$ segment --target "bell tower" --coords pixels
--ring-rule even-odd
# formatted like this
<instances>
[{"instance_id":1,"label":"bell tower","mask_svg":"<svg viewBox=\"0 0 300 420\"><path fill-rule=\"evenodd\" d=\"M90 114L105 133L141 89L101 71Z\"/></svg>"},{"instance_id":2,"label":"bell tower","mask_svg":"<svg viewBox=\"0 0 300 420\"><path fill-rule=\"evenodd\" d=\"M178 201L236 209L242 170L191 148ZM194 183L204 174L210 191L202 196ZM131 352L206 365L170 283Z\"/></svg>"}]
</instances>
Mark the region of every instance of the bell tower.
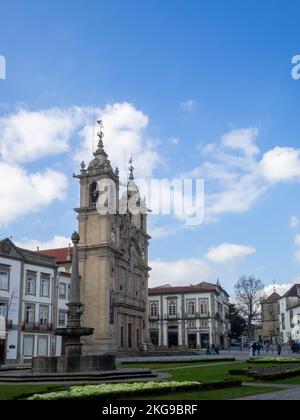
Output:
<instances>
[{"instance_id":1,"label":"bell tower","mask_svg":"<svg viewBox=\"0 0 300 420\"><path fill-rule=\"evenodd\" d=\"M99 127L98 135L99 139L98 146L93 159L87 167L82 161L80 174L73 176L80 181L80 207L75 210L78 216L80 242L78 246L79 269L82 301L85 307L82 325L94 328L94 335L83 340L83 354L94 355L109 352L136 350L148 341L148 321L147 308L149 267L148 266L148 244L150 238L147 234L147 211L132 215L128 209L128 200L134 193L140 207L145 210L144 201L139 199L138 189L134 182L132 160L130 164L130 176L126 191L119 202L119 194L120 184L118 167L114 171L104 149L103 138L104 138L102 121L98 121Z\"/></svg>"}]
</instances>

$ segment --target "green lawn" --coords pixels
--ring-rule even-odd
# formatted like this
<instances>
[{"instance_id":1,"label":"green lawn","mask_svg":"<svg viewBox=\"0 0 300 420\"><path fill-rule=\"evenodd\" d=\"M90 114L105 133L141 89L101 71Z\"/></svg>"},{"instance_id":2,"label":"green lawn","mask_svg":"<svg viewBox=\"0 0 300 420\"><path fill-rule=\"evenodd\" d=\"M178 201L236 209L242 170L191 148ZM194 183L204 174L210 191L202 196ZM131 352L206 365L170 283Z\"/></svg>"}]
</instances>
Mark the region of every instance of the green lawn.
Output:
<instances>
[{"instance_id":1,"label":"green lawn","mask_svg":"<svg viewBox=\"0 0 300 420\"><path fill-rule=\"evenodd\" d=\"M0 400L10 400L16 398L22 398L23 396L30 395L35 393L39 393L54 390L55 390L60 386L38 385L0 385Z\"/></svg>"},{"instance_id":2,"label":"green lawn","mask_svg":"<svg viewBox=\"0 0 300 420\"><path fill-rule=\"evenodd\" d=\"M245 376L242 377L232 376L228 373L232 369L243 369L254 365L249 363L233 362L227 363L223 362L208 364L202 362L198 364L194 362L192 365L187 363L186 367L183 363L169 363L165 364L161 363L156 364L150 363L127 364L122 364L121 368L148 368L170 374L170 380L181 381L213 382L225 380L229 378L250 382L250 378ZM179 400L177 399L208 400L232 399L245 396L275 391L266 385L266 387L253 387L233 388L211 391L199 391L191 393L166 395L162 399ZM44 392L48 390L55 390L64 385L55 385L0 385L0 400L5 400L15 398L22 398L25 394L30 395L36 393ZM275 383L290 384L300 384L300 376L292 378L275 381ZM162 397L152 397L158 399ZM269 362L266 366L270 366Z\"/></svg>"}]
</instances>

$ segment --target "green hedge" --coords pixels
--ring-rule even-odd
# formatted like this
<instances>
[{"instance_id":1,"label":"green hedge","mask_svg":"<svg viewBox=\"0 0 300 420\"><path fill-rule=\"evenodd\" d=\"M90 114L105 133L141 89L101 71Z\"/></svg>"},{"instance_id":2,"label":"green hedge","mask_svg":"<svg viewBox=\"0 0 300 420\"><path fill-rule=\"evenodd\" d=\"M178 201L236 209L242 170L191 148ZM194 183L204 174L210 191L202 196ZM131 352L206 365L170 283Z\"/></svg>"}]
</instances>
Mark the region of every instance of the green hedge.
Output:
<instances>
[{"instance_id":1,"label":"green hedge","mask_svg":"<svg viewBox=\"0 0 300 420\"><path fill-rule=\"evenodd\" d=\"M110 384L91 385L81 386L72 386L69 391L63 391L40 394L36 394L28 398L28 400L83 400L106 399L116 399L130 397L174 393L201 390L207 390L241 386L241 381L233 380L229 379L221 382L211 383L206 384L198 382L160 382L132 383Z\"/></svg>"},{"instance_id":2,"label":"green hedge","mask_svg":"<svg viewBox=\"0 0 300 420\"><path fill-rule=\"evenodd\" d=\"M267 357L265 358L251 358L247 360L248 363L257 364L265 364L269 363L276 364L292 364L299 363L300 365L300 358L292 357Z\"/></svg>"},{"instance_id":3,"label":"green hedge","mask_svg":"<svg viewBox=\"0 0 300 420\"><path fill-rule=\"evenodd\" d=\"M298 376L300 376L300 368L296 368L298 369L293 369L287 370L289 369L279 372L266 373L253 372L249 372L249 374L254 380L258 381L262 380L262 381L266 380L267 381L281 379L283 379Z\"/></svg>"}]
</instances>

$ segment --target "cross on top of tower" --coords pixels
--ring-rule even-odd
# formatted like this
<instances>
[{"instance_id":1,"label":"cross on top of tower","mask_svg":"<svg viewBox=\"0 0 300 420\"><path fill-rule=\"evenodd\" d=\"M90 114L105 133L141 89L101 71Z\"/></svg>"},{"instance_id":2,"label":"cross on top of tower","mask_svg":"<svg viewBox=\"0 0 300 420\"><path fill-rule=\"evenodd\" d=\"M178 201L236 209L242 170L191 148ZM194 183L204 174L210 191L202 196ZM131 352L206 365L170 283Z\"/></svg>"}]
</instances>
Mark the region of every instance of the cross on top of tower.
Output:
<instances>
[{"instance_id":1,"label":"cross on top of tower","mask_svg":"<svg viewBox=\"0 0 300 420\"><path fill-rule=\"evenodd\" d=\"M133 163L133 158L132 155L129 161L129 166L130 164L129 168L130 174L129 178L130 180L134 180L134 173L133 175L134 170Z\"/></svg>"},{"instance_id":2,"label":"cross on top of tower","mask_svg":"<svg viewBox=\"0 0 300 420\"><path fill-rule=\"evenodd\" d=\"M98 149L99 149L103 150L104 149L103 140L104 136L103 129L104 128L102 120L98 120L97 122L99 126L100 129L98 133L97 134L98 138L99 136Z\"/></svg>"}]
</instances>

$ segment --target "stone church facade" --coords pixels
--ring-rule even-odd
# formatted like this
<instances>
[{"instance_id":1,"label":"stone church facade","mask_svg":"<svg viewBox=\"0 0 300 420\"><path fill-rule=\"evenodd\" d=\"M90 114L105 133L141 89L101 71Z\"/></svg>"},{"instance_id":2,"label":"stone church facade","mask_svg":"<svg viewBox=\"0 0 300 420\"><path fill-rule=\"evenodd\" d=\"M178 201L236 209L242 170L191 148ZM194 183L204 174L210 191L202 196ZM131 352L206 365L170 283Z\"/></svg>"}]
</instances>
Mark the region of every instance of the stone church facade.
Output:
<instances>
[{"instance_id":1,"label":"stone church facade","mask_svg":"<svg viewBox=\"0 0 300 420\"><path fill-rule=\"evenodd\" d=\"M142 210L144 202L140 199L139 192L134 180L132 162L131 163L129 180L120 200L120 182L118 169L113 170L103 145L103 135L100 121L100 127L98 148L94 154L94 158L87 167L82 162L80 174L74 176L80 182L80 207L76 209L78 217L80 241L79 246L79 270L81 278L81 291L82 301L85 306L83 317L83 326L94 328L94 335L83 342L83 353L91 355L106 352L111 352L136 350L148 342L148 327L147 304L149 267L148 266L148 245L150 237L147 233L147 211L140 211L133 215L128 209L128 203L131 199L136 200L138 208Z\"/></svg>"}]
</instances>

